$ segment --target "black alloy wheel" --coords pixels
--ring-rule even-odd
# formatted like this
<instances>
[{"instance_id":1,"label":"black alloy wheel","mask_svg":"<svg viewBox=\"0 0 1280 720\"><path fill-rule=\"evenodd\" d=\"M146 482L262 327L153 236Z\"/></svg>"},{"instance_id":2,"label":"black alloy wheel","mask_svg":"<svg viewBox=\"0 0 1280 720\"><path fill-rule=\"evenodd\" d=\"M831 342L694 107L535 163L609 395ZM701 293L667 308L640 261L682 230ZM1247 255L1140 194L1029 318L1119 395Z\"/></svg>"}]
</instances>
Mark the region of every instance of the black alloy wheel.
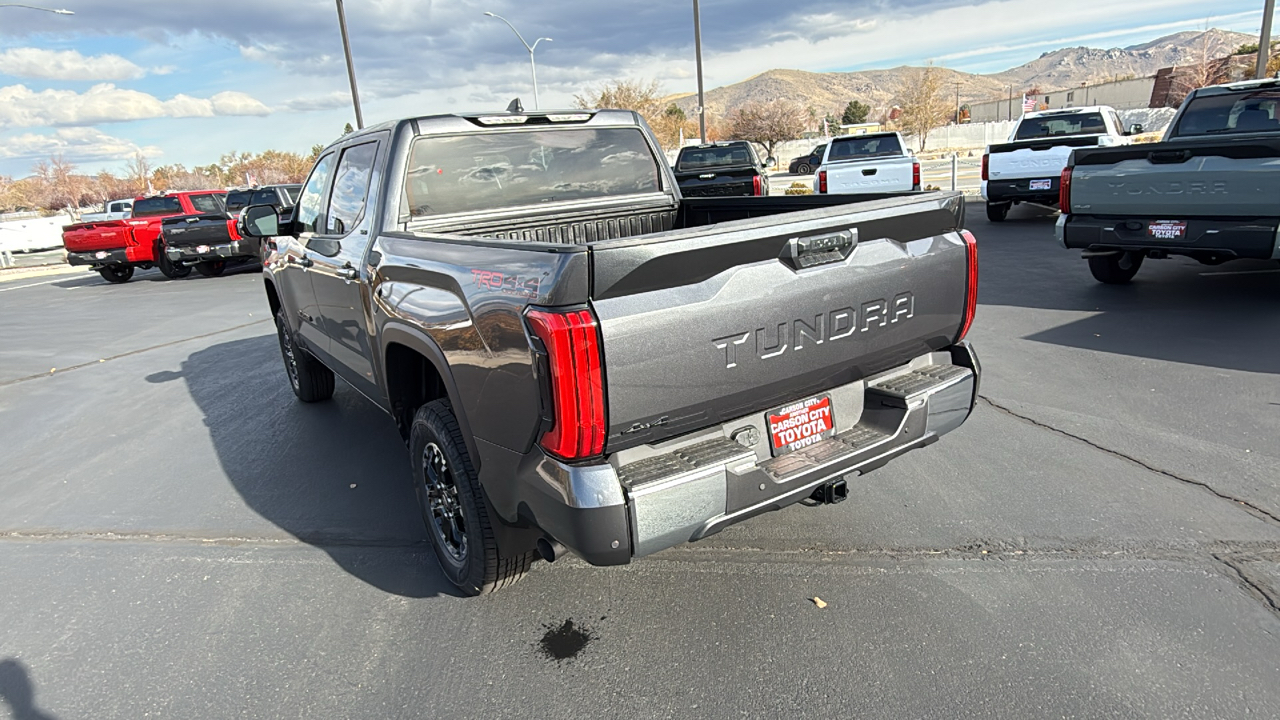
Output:
<instances>
[{"instance_id":1,"label":"black alloy wheel","mask_svg":"<svg viewBox=\"0 0 1280 720\"><path fill-rule=\"evenodd\" d=\"M435 442L428 442L424 448L421 462L424 505L424 517L433 536L433 542L446 553L455 564L462 565L467 561L468 545L466 530L467 524L459 497L459 490L444 452Z\"/></svg>"},{"instance_id":2,"label":"black alloy wheel","mask_svg":"<svg viewBox=\"0 0 1280 720\"><path fill-rule=\"evenodd\" d=\"M103 278L109 282L114 283L124 283L129 281L132 277L134 273L134 267L129 265L110 265L99 268L98 271Z\"/></svg>"},{"instance_id":3,"label":"black alloy wheel","mask_svg":"<svg viewBox=\"0 0 1280 720\"><path fill-rule=\"evenodd\" d=\"M292 389L296 397L303 402L310 403L322 401L331 397L335 389L335 377L332 371L317 360L305 350L298 346L287 323L283 307L277 314L275 320L278 338L284 364Z\"/></svg>"},{"instance_id":4,"label":"black alloy wheel","mask_svg":"<svg viewBox=\"0 0 1280 720\"><path fill-rule=\"evenodd\" d=\"M158 241L155 248L156 266L165 277L169 279L179 279L187 277L191 272L191 267L178 265L169 260L165 251L165 245L163 241Z\"/></svg>"},{"instance_id":5,"label":"black alloy wheel","mask_svg":"<svg viewBox=\"0 0 1280 720\"><path fill-rule=\"evenodd\" d=\"M415 412L409 434L410 457L413 464L413 484L428 536L443 573L466 596L486 594L509 586L527 573L536 557L535 549L499 548L496 536L490 508L481 487L462 432L448 399L439 399L423 405Z\"/></svg>"},{"instance_id":6,"label":"black alloy wheel","mask_svg":"<svg viewBox=\"0 0 1280 720\"><path fill-rule=\"evenodd\" d=\"M802 163L798 168L798 174L806 175L811 173L812 169L810 165L806 163Z\"/></svg>"}]
</instances>

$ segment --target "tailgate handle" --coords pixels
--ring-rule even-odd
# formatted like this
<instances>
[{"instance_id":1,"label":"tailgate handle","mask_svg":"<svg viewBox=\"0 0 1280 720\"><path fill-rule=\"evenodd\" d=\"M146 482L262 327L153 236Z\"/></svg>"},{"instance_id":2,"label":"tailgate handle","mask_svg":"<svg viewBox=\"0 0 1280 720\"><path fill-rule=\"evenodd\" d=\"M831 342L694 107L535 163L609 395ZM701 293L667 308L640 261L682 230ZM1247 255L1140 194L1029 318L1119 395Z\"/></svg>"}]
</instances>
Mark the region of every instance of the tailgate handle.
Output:
<instances>
[{"instance_id":1,"label":"tailgate handle","mask_svg":"<svg viewBox=\"0 0 1280 720\"><path fill-rule=\"evenodd\" d=\"M194 223L199 221L199 218L196 218L193 217L189 218L185 218L184 221L189 224Z\"/></svg>"},{"instance_id":2,"label":"tailgate handle","mask_svg":"<svg viewBox=\"0 0 1280 720\"><path fill-rule=\"evenodd\" d=\"M1167 151L1153 151L1148 154L1148 160L1153 164L1175 164L1184 162L1190 158L1190 152L1186 150L1171 150Z\"/></svg>"},{"instance_id":3,"label":"tailgate handle","mask_svg":"<svg viewBox=\"0 0 1280 720\"><path fill-rule=\"evenodd\" d=\"M863 169L861 173L865 176L871 176L877 173L877 168L872 168L870 169Z\"/></svg>"}]
</instances>

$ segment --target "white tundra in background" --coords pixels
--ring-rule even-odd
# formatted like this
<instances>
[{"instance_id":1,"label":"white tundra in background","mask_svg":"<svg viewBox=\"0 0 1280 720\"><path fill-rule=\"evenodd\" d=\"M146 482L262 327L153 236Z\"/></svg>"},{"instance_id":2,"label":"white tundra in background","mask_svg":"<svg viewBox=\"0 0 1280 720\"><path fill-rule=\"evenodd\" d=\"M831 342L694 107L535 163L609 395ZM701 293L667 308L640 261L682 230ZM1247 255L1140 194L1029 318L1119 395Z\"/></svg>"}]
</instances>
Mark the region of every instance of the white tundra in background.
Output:
<instances>
[{"instance_id":1,"label":"white tundra in background","mask_svg":"<svg viewBox=\"0 0 1280 720\"><path fill-rule=\"evenodd\" d=\"M815 191L820 194L852 194L920 190L920 163L905 151L901 136L896 131L861 135L835 137L828 144L816 176Z\"/></svg>"},{"instance_id":2,"label":"white tundra in background","mask_svg":"<svg viewBox=\"0 0 1280 720\"><path fill-rule=\"evenodd\" d=\"M1024 202L1053 206L1058 202L1060 177L1074 148L1122 145L1130 142L1129 136L1143 131L1139 124L1125 129L1116 111L1109 106L1090 106L1029 113L1022 116L1006 143L989 146L981 161L982 194L986 202L988 220L1003 221L1012 205Z\"/></svg>"},{"instance_id":3,"label":"white tundra in background","mask_svg":"<svg viewBox=\"0 0 1280 720\"><path fill-rule=\"evenodd\" d=\"M104 212L86 213L82 214L79 222L103 222L111 220L119 220L131 218L133 199L120 199L111 201L104 203Z\"/></svg>"}]
</instances>

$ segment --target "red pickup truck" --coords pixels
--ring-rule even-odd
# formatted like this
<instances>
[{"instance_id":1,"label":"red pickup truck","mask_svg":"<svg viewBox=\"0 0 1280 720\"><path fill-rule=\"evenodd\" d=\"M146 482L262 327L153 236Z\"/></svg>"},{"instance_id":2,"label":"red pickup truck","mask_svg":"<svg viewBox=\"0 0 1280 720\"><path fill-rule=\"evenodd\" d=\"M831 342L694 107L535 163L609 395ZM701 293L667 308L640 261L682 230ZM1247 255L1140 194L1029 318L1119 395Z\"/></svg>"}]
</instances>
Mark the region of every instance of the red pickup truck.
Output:
<instances>
[{"instance_id":1,"label":"red pickup truck","mask_svg":"<svg viewBox=\"0 0 1280 720\"><path fill-rule=\"evenodd\" d=\"M175 192L135 198L131 218L119 220L73 224L63 227L63 240L69 264L90 266L110 282L121 283L130 280L136 268L158 267L167 278L180 278L190 274L192 268L174 264L166 256L161 235L162 221L169 217L210 213L225 213L225 191L204 190Z\"/></svg>"}]
</instances>

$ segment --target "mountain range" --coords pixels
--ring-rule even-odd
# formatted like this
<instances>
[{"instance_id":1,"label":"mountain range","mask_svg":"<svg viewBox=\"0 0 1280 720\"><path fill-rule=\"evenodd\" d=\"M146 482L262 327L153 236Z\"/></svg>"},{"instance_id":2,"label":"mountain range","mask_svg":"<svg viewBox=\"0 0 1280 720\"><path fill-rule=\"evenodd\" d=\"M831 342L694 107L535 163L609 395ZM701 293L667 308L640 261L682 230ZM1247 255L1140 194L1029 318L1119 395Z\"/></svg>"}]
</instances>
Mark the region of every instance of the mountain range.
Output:
<instances>
[{"instance_id":1,"label":"mountain range","mask_svg":"<svg viewBox=\"0 0 1280 720\"><path fill-rule=\"evenodd\" d=\"M1074 47L1047 52L1034 60L999 73L978 74L937 67L949 92L957 92L961 103L1006 97L1011 86L1015 95L1033 89L1044 92L1125 78L1151 75L1163 67L1192 64L1205 55L1217 58L1258 39L1248 34L1211 29L1176 33L1130 47L1105 49ZM889 107L905 79L916 71L910 65L892 68L847 72L812 72L790 69L773 69L733 84L706 91L706 112L719 117L748 102L785 98L814 109L819 116L829 112L838 116L851 99L879 108ZM691 115L697 104L696 95L682 94L666 98Z\"/></svg>"}]
</instances>

